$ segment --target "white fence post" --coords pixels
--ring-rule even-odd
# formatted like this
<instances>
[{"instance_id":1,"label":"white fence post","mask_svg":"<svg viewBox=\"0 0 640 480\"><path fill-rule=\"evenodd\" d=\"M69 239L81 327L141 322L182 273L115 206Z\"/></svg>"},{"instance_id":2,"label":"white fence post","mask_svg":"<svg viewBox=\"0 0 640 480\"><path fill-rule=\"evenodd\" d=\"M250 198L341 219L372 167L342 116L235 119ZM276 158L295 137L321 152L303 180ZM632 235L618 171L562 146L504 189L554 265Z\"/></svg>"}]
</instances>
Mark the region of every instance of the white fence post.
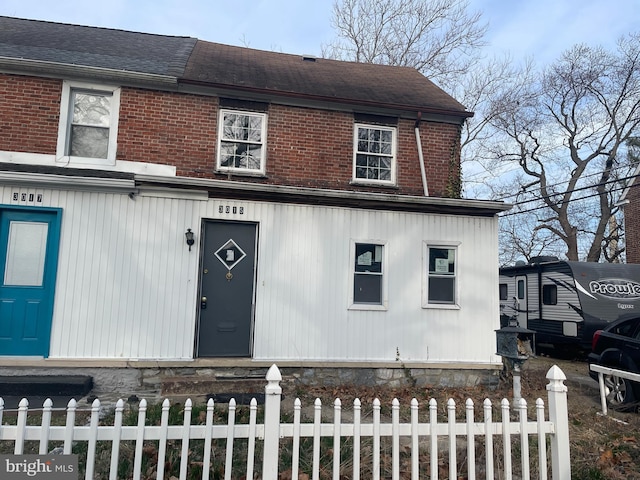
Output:
<instances>
[{"instance_id":1,"label":"white fence post","mask_svg":"<svg viewBox=\"0 0 640 480\"><path fill-rule=\"evenodd\" d=\"M563 383L566 379L566 376L558 366L555 365L551 367L546 376L549 381L546 387L548 392L549 414L549 419L555 426L555 434L551 435L551 440L552 478L555 480L571 479L570 448L569 439L567 392L567 386Z\"/></svg>"},{"instance_id":2,"label":"white fence post","mask_svg":"<svg viewBox=\"0 0 640 480\"><path fill-rule=\"evenodd\" d=\"M280 408L282 389L279 383L282 379L281 373L274 363L269 369L266 376L267 384L265 388L264 436L263 462L262 477L263 480L277 480L278 474L279 452L280 426Z\"/></svg>"}]
</instances>

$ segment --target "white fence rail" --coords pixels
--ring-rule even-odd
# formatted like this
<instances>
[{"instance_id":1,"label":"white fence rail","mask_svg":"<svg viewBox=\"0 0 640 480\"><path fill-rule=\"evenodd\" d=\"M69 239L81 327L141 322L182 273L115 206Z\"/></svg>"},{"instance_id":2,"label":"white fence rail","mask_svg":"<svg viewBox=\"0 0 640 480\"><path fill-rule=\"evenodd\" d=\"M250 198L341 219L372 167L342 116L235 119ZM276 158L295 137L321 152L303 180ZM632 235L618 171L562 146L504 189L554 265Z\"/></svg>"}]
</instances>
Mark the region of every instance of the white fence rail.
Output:
<instances>
[{"instance_id":1,"label":"white fence rail","mask_svg":"<svg viewBox=\"0 0 640 480\"><path fill-rule=\"evenodd\" d=\"M602 414L606 416L608 414L607 405L607 396L612 393L615 394L615 392L608 392L605 383L605 375L622 378L640 383L640 374L634 373L613 368L606 367L594 364L590 364L590 368L591 370L598 373L600 395Z\"/></svg>"},{"instance_id":2,"label":"white fence rail","mask_svg":"<svg viewBox=\"0 0 640 480\"><path fill-rule=\"evenodd\" d=\"M67 406L64 425L52 425L52 403L48 399L40 413L39 425L29 425L28 401L22 399L14 424L3 424L3 402L0 398L0 447L3 453L49 453L53 448L66 454L78 452L85 479L150 478L164 479L170 474L181 479L222 477L228 480L236 478L276 480L280 470L296 480L303 472L313 479L368 478L419 479L458 478L461 470L471 480L478 478L494 479L531 478L531 466L535 465L538 479L546 479L548 474L548 449L550 453L552 479L571 479L570 467L566 377L556 365L547 373L549 414L546 420L542 398L535 402L535 420L527 420L527 403L522 399L512 412L508 401L503 399L499 406L501 420L493 421L494 405L487 399L482 404L483 419L475 419L475 404L467 399L460 422L456 417L456 404L452 399L446 403L446 421L438 420L438 404L432 398L428 404L428 422L420 421L418 400L411 402L408 422L400 422L401 410L398 400L393 401L389 420L383 420L382 407L378 400L374 401L371 415L364 415L360 401L355 399L348 423L343 422L342 404L338 398L332 406L333 421L324 420L320 399L313 404L313 421L303 422L302 404L296 399L291 422L285 423L280 418L291 414L281 413L281 374L275 365L268 370L265 391L264 422L258 423L260 410L254 398L242 423L236 423L237 404L231 399L223 424L214 424L214 402L210 399L197 424L192 424L193 405L189 399L183 405L182 424L169 424L171 403L163 401L159 425L147 425L147 402L142 400L139 405L136 425L123 425L124 402L120 400L116 405L112 425L101 425L100 401L94 401L87 423L78 426L77 405L72 399ZM256 468L256 459L262 450L262 468ZM164 473L173 463L174 473Z\"/></svg>"}]
</instances>

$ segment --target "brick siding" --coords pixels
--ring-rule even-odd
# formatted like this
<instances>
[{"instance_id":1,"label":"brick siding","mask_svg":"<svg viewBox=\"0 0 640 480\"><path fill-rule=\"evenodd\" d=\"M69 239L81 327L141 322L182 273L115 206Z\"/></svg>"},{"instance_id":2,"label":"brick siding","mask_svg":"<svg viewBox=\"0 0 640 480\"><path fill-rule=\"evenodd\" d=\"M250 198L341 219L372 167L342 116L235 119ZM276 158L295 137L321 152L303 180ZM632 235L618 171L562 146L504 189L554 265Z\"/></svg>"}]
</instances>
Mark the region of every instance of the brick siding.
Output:
<instances>
[{"instance_id":1,"label":"brick siding","mask_svg":"<svg viewBox=\"0 0 640 480\"><path fill-rule=\"evenodd\" d=\"M626 255L627 263L640 263L640 185L637 180L629 191L627 197L629 203L624 207L625 229L625 235Z\"/></svg>"},{"instance_id":2,"label":"brick siding","mask_svg":"<svg viewBox=\"0 0 640 480\"><path fill-rule=\"evenodd\" d=\"M423 190L413 120L400 120L398 125L397 188L351 185L353 154L353 113L271 104L268 110L268 119L266 176L262 178L234 175L234 180L284 185L416 195L422 195ZM227 179L227 174L215 174L218 98L213 97L122 87L120 105L117 159L131 161L175 165L179 176ZM56 150L62 81L15 75L0 75L0 88L3 92L0 102L0 150L53 154ZM433 196L448 196L451 174L457 174L459 166L459 129L456 125L422 121L420 128L429 192Z\"/></svg>"}]
</instances>

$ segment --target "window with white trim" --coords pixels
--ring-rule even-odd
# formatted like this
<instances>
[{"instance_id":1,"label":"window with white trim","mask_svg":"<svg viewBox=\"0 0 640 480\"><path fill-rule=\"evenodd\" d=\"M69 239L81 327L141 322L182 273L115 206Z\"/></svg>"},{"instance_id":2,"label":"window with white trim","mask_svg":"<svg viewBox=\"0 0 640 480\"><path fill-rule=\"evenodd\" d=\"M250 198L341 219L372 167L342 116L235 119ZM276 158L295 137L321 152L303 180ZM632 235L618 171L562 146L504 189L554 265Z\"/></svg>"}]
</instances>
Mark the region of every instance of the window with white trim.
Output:
<instances>
[{"instance_id":1,"label":"window with white trim","mask_svg":"<svg viewBox=\"0 0 640 480\"><path fill-rule=\"evenodd\" d=\"M396 162L395 158L396 144L396 128L383 126L360 124L355 124L354 133L354 149L353 182L358 183L389 184L395 184L395 176Z\"/></svg>"},{"instance_id":2,"label":"window with white trim","mask_svg":"<svg viewBox=\"0 0 640 480\"><path fill-rule=\"evenodd\" d=\"M382 309L386 308L386 281L384 268L385 262L385 244L375 241L364 241L362 242L352 242L353 287L351 308L360 309Z\"/></svg>"},{"instance_id":3,"label":"window with white trim","mask_svg":"<svg viewBox=\"0 0 640 480\"><path fill-rule=\"evenodd\" d=\"M120 95L120 87L104 86L65 81L63 84L56 161L67 163L83 163L105 165L115 165L117 144L117 136Z\"/></svg>"},{"instance_id":4,"label":"window with white trim","mask_svg":"<svg viewBox=\"0 0 640 480\"><path fill-rule=\"evenodd\" d=\"M426 282L426 303L423 298L423 306L436 306L457 305L457 247L444 245L435 245L425 244Z\"/></svg>"},{"instance_id":5,"label":"window with white trim","mask_svg":"<svg viewBox=\"0 0 640 480\"><path fill-rule=\"evenodd\" d=\"M221 171L231 171L252 174L265 174L266 142L266 114L254 112L250 112L221 109L219 123L217 169Z\"/></svg>"}]
</instances>

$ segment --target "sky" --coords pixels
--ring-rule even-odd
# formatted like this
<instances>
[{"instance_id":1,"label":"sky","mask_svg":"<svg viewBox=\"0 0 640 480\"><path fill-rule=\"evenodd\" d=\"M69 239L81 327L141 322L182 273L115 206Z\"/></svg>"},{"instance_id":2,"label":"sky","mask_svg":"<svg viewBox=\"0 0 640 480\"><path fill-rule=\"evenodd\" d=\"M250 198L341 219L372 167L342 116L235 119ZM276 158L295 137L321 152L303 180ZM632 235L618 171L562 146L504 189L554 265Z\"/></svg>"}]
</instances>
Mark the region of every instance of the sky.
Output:
<instances>
[{"instance_id":1,"label":"sky","mask_svg":"<svg viewBox=\"0 0 640 480\"><path fill-rule=\"evenodd\" d=\"M128 30L149 33L194 37L208 41L287 53L321 56L321 46L332 40L331 15L333 0L110 0L89 6L85 0L0 0L0 15ZM483 20L490 25L486 39L489 43L487 53L508 54L517 61L532 57L539 66L549 63L574 44L583 43L614 48L615 42L621 35L640 30L640 0L469 0L471 10L482 12Z\"/></svg>"}]
</instances>

